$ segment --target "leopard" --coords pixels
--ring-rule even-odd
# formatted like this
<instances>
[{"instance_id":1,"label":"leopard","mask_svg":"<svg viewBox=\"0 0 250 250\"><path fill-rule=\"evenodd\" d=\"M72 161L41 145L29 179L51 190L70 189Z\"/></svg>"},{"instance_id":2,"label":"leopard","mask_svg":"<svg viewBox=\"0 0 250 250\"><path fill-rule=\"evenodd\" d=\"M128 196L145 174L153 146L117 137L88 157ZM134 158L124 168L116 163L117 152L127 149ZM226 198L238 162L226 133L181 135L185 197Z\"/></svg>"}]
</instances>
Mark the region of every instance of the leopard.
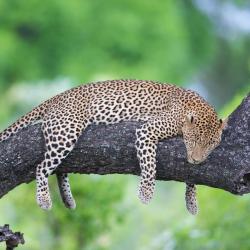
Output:
<instances>
[{"instance_id":1,"label":"leopard","mask_svg":"<svg viewBox=\"0 0 250 250\"><path fill-rule=\"evenodd\" d=\"M66 208L73 209L77 206L72 194L69 181L68 173L57 173L57 168L73 149L80 136L90 124L113 124L125 121L135 121L141 124L135 131L135 147L139 165L141 170L138 195L142 203L147 204L151 201L155 190L156 168L156 149L159 141L180 135L183 139L187 154L187 162L197 165L205 161L212 151L220 144L222 132L226 125L227 121L218 118L216 111L205 99L195 92L175 85L171 83L162 83L158 81L124 79L120 80L107 80L82 84L55 96L43 102L28 113L24 115L0 134L0 142L4 141L29 125L40 122L46 148L43 160L36 166L36 201L42 209L49 210L52 206L48 181L49 175L56 174L61 197ZM196 197L196 188L194 183L186 183L186 208L192 214L197 214L198 208Z\"/></svg>"}]
</instances>

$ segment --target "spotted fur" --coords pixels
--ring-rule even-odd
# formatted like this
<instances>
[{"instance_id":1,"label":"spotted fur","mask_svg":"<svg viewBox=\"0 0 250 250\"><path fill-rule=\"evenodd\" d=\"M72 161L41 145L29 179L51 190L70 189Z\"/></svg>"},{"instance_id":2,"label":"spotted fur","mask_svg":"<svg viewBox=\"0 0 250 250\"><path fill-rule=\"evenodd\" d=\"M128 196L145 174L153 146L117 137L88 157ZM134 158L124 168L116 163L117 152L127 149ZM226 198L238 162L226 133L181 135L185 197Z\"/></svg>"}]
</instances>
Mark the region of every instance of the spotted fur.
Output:
<instances>
[{"instance_id":1,"label":"spotted fur","mask_svg":"<svg viewBox=\"0 0 250 250\"><path fill-rule=\"evenodd\" d=\"M56 96L43 103L24 116L0 134L0 141L5 140L16 133L24 127L38 120L42 120L42 129L45 140L46 148L44 159L37 167L36 175L37 191L37 202L42 209L50 209L52 205L49 192L48 178L56 169L73 148L79 137L89 124L97 124L101 123L110 124L128 120L143 121L143 125L136 130L136 146L138 159L141 169L141 178L139 188L139 197L143 203L147 203L151 200L154 191L156 170L156 148L159 140L175 136L179 134L183 135L184 142L187 150L188 161L195 164L202 162L208 155L220 142L223 123L219 120L215 111L205 100L196 93L170 84L162 84L152 81L130 80L115 80L88 84L74 88ZM57 174L58 183L63 202L69 208L75 208L75 202L71 192L67 174ZM186 194L187 208L193 214L197 212L197 207L195 197L195 188L194 184L188 184Z\"/></svg>"},{"instance_id":2,"label":"spotted fur","mask_svg":"<svg viewBox=\"0 0 250 250\"><path fill-rule=\"evenodd\" d=\"M186 207L189 212L193 215L196 215L198 212L198 207L196 197L196 186L193 184L186 184L186 191L185 195Z\"/></svg>"}]
</instances>

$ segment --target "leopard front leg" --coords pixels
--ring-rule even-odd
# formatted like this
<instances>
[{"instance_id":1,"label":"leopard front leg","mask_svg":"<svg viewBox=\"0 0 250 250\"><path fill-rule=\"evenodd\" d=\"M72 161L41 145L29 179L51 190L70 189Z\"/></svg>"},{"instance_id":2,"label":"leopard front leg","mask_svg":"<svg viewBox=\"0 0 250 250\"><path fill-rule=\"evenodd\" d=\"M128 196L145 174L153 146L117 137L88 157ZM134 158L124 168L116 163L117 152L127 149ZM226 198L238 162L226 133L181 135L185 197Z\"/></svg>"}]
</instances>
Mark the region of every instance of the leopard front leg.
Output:
<instances>
[{"instance_id":1,"label":"leopard front leg","mask_svg":"<svg viewBox=\"0 0 250 250\"><path fill-rule=\"evenodd\" d=\"M153 118L146 123L142 125L142 127L136 130L136 145L137 155L139 163L141 170L141 177L139 187L139 197L143 204L148 204L153 196L155 186L156 166L156 150L158 141L162 139L174 136L178 134L178 127L175 120L167 119L167 115L162 118Z\"/></svg>"},{"instance_id":2,"label":"leopard front leg","mask_svg":"<svg viewBox=\"0 0 250 250\"><path fill-rule=\"evenodd\" d=\"M137 130L137 139L136 143L137 151L137 155L139 162L141 170L141 177L139 187L139 191L138 195L143 204L147 204L149 203L153 196L155 186L156 164L156 145L157 141L147 138L147 134L142 130Z\"/></svg>"},{"instance_id":3,"label":"leopard front leg","mask_svg":"<svg viewBox=\"0 0 250 250\"><path fill-rule=\"evenodd\" d=\"M186 207L187 209L192 215L196 215L198 212L198 206L196 196L196 186L193 184L188 184L187 182L186 186L185 199L186 203Z\"/></svg>"}]
</instances>

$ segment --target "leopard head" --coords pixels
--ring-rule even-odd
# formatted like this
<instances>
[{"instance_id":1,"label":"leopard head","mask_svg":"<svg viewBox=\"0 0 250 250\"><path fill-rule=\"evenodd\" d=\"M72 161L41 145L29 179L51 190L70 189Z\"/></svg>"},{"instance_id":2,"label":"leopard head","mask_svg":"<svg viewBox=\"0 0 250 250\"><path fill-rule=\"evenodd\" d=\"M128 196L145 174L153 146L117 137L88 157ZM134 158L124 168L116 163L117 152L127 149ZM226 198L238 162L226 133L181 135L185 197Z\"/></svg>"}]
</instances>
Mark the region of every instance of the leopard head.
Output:
<instances>
[{"instance_id":1,"label":"leopard head","mask_svg":"<svg viewBox=\"0 0 250 250\"><path fill-rule=\"evenodd\" d=\"M183 124L182 131L184 142L186 147L187 153L188 162L194 164L198 164L204 161L208 156L219 144L221 140L222 131L226 127L227 123L227 119L223 121L217 118L217 115L213 113L212 115L206 112L203 112L202 115L194 115L190 114L186 115L185 120Z\"/></svg>"}]
</instances>

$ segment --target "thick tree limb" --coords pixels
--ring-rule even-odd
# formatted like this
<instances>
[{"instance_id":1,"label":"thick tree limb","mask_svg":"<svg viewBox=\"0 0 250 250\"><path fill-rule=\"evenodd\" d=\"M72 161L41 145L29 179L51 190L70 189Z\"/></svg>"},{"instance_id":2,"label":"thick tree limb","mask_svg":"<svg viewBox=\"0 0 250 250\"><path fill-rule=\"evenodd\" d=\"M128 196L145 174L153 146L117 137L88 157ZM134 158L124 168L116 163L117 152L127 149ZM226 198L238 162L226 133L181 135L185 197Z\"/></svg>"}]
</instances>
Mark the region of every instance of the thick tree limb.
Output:
<instances>
[{"instance_id":1,"label":"thick tree limb","mask_svg":"<svg viewBox=\"0 0 250 250\"><path fill-rule=\"evenodd\" d=\"M203 164L194 166L188 163L187 164L185 148L181 138L175 138L160 142L158 146L157 159L157 179L162 180L173 180L205 185L218 188L223 189L232 193L241 195L250 192L250 95L242 101L244 102L231 114L228 124L228 128L224 132L221 144L209 157ZM65 172L75 172L85 174L110 174L114 173L139 175L140 171L136 157L136 153L134 145L135 137L135 130L139 123L131 122L125 122L107 126L103 125L96 126L92 125L82 134L74 150L58 169L58 171ZM27 183L34 180L36 165L42 161L45 148L40 124L30 126L8 140L0 143L0 198L21 183Z\"/></svg>"}]
</instances>

